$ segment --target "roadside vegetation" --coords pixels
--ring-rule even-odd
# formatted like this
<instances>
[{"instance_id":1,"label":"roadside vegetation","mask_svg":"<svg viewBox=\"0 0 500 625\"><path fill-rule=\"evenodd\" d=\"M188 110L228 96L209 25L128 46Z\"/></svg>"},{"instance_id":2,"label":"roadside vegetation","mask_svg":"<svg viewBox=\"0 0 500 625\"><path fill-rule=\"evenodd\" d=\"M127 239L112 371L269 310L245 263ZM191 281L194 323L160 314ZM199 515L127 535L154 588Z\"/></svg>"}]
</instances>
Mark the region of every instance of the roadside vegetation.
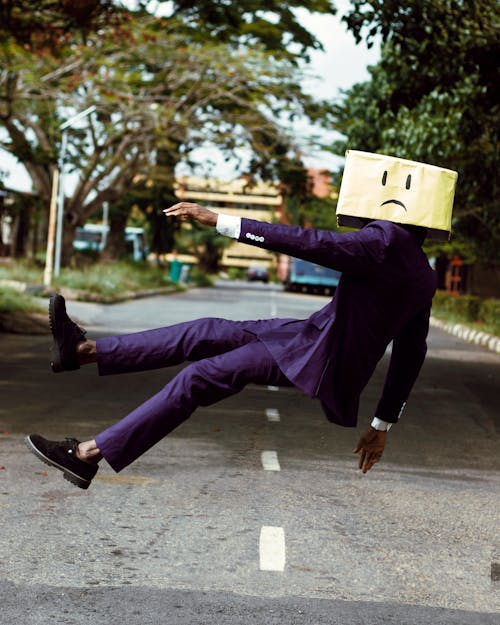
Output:
<instances>
[{"instance_id":1,"label":"roadside vegetation","mask_svg":"<svg viewBox=\"0 0 500 625\"><path fill-rule=\"evenodd\" d=\"M161 289L169 287L173 290L181 289L169 277L167 268L152 266L146 262L140 263L122 261L111 263L95 263L75 268L63 268L58 279L54 281L50 290L70 289L76 298L84 300L98 299L111 302L116 297L138 292ZM0 280L21 282L40 287L40 293L42 293L43 275L43 268L29 261L18 261L0 267ZM14 306L14 302L9 294L10 307ZM20 305L18 309L23 310L21 303L24 299L19 299ZM5 296L0 293L0 297L3 301ZM30 299L26 295L24 300Z\"/></svg>"},{"instance_id":2,"label":"roadside vegetation","mask_svg":"<svg viewBox=\"0 0 500 625\"><path fill-rule=\"evenodd\" d=\"M500 336L500 300L489 298L488 299L467 295L454 295L442 291L438 291L435 296L433 302L432 315L443 321L461 324L474 329L483 331L496 336Z\"/></svg>"},{"instance_id":3,"label":"roadside vegetation","mask_svg":"<svg viewBox=\"0 0 500 625\"><path fill-rule=\"evenodd\" d=\"M15 289L8 287L0 287L0 313L11 313L15 312L28 313L42 313L46 312L46 309L40 306L30 295L20 292Z\"/></svg>"}]
</instances>

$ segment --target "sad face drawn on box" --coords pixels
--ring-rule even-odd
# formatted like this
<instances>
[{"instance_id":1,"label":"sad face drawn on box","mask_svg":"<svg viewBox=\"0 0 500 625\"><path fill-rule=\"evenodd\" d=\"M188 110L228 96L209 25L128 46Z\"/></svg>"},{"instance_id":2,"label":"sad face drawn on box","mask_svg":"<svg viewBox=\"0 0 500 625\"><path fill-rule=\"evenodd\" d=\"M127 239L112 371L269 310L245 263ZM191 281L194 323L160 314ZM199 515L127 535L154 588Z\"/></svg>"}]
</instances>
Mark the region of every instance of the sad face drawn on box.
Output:
<instances>
[{"instance_id":1,"label":"sad face drawn on box","mask_svg":"<svg viewBox=\"0 0 500 625\"><path fill-rule=\"evenodd\" d=\"M406 212L407 210L405 204L401 201L397 199L388 199L381 203L381 207L382 206L393 203L402 207ZM382 186L386 186L387 183L388 171L384 169L381 182ZM407 174L405 186L408 191L411 187L411 174Z\"/></svg>"},{"instance_id":2,"label":"sad face drawn on box","mask_svg":"<svg viewBox=\"0 0 500 625\"><path fill-rule=\"evenodd\" d=\"M451 217L457 173L453 171L427 164L395 157L352 150L347 150L346 161L337 207L338 222L340 226L362 227L367 219L376 220L388 220L397 223L421 226L428 229L428 236L436 238L448 239L451 228Z\"/></svg>"}]
</instances>

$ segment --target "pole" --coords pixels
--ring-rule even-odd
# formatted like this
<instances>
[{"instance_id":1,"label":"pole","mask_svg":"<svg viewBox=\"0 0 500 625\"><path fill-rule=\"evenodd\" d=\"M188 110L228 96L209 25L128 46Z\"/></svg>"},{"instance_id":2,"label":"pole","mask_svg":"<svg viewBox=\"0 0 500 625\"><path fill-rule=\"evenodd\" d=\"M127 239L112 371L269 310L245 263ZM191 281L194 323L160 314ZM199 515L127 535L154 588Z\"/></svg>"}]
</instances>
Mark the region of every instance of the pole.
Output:
<instances>
[{"instance_id":1,"label":"pole","mask_svg":"<svg viewBox=\"0 0 500 625\"><path fill-rule=\"evenodd\" d=\"M59 185L57 220L56 242L55 253L54 274L56 278L59 277L60 271L63 228L64 204L64 186L63 182L64 174L64 162L67 145L67 129L71 127L74 123L94 112L96 108L94 104L83 111L75 115L60 126L60 129L63 131L61 141Z\"/></svg>"},{"instance_id":2,"label":"pole","mask_svg":"<svg viewBox=\"0 0 500 625\"><path fill-rule=\"evenodd\" d=\"M103 205L103 230L101 242L102 242L102 250L104 250L106 246L107 240L108 229L108 225L109 207L108 202L104 202Z\"/></svg>"},{"instance_id":3,"label":"pole","mask_svg":"<svg viewBox=\"0 0 500 625\"><path fill-rule=\"evenodd\" d=\"M55 255L54 274L56 278L59 277L60 272L63 226L64 202L64 186L63 182L64 178L64 163L67 141L67 132L65 128L62 134L60 158L60 166L58 204L56 240Z\"/></svg>"},{"instance_id":4,"label":"pole","mask_svg":"<svg viewBox=\"0 0 500 625\"><path fill-rule=\"evenodd\" d=\"M59 178L59 171L56 167L53 174L51 199L50 206L47 243L46 258L43 282L45 287L51 286L54 258L54 244L56 224L58 190Z\"/></svg>"}]
</instances>

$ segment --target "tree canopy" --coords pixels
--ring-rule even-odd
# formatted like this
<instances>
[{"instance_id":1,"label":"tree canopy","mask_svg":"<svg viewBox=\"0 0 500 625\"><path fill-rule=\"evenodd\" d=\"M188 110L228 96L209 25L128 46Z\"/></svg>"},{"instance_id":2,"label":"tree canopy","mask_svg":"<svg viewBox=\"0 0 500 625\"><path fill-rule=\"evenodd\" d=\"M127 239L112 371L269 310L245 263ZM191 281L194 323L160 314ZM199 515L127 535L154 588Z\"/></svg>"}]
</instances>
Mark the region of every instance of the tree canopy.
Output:
<instances>
[{"instance_id":1,"label":"tree canopy","mask_svg":"<svg viewBox=\"0 0 500 625\"><path fill-rule=\"evenodd\" d=\"M193 26L195 17L211 3L201 3L194 13L177 4L172 17L158 18L140 9L135 12L122 12L119 23L107 22L84 34L68 32L54 51L44 45L23 45L13 36L0 43L0 123L6 132L0 139L0 148L9 152L24 164L31 177L35 191L49 202L52 172L57 165L61 147L61 123L93 103L97 112L67 132L66 170L78 174L75 188L65 203L66 256L70 253L74 228L85 221L106 201L117 205L116 214L122 216L135 184L143 200L148 188L143 186L146 177L153 186L160 185L165 193L172 192L175 166L202 143L211 142L229 156L240 147L248 147L253 154L249 173L274 177L293 146L293 137L286 129L287 122L299 114L321 122L328 107L302 92L300 71L295 62L295 53L287 55L279 48L271 55L271 40L243 31L240 37L221 22L222 35L200 38L199 31L209 27L205 21L197 31ZM312 37L307 39L298 26L290 35L305 48L316 45ZM287 25L286 21L277 25L274 42L279 45L278 30L285 38ZM246 17L261 10L261 3L254 3L245 13ZM309 4L326 10L328 3L315 1ZM158 193L151 192L151 199L157 211ZM277 3L276 9L285 15L285 3Z\"/></svg>"},{"instance_id":2,"label":"tree canopy","mask_svg":"<svg viewBox=\"0 0 500 625\"><path fill-rule=\"evenodd\" d=\"M0 0L0 37L5 38L10 38L27 49L34 50L45 49L55 53L77 32L81 37L85 38L87 34L111 23L118 23L122 12L112 0Z\"/></svg>"},{"instance_id":3,"label":"tree canopy","mask_svg":"<svg viewBox=\"0 0 500 625\"><path fill-rule=\"evenodd\" d=\"M224 0L202 0L194 3L187 0L172 0L159 4L172 6L172 16L177 16L191 32L191 36L204 41L210 40L237 46L260 46L273 57L297 61L299 59L308 60L308 52L313 49L322 49L322 44L300 22L293 9L301 8L313 13L334 14L336 9L330 0L274 0L270 2L263 0L242 0L238 2L228 2ZM148 1L141 3L146 8Z\"/></svg>"},{"instance_id":4,"label":"tree canopy","mask_svg":"<svg viewBox=\"0 0 500 625\"><path fill-rule=\"evenodd\" d=\"M455 169L459 172L455 208L454 233L474 245L476 258L498 262L500 245L500 208L498 200L499 93L498 86L500 79L497 59L500 55L500 40L498 34L500 6L495 0L413 0L351 0L352 9L343 17L358 41L364 36L370 44L378 35L382 40L382 54L380 62L370 69L371 80L353 86L336 108L336 126L347 138L337 143L336 150L341 151L348 147L388 153Z\"/></svg>"}]
</instances>

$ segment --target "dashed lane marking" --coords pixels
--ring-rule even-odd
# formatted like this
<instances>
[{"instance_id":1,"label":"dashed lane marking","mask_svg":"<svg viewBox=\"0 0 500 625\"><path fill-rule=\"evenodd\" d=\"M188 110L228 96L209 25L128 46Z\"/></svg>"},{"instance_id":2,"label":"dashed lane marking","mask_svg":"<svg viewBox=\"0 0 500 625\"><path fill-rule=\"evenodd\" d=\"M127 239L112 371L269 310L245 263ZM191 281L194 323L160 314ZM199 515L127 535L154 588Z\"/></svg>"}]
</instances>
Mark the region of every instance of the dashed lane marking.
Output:
<instances>
[{"instance_id":1,"label":"dashed lane marking","mask_svg":"<svg viewBox=\"0 0 500 625\"><path fill-rule=\"evenodd\" d=\"M261 454L261 459L264 470L271 471L279 471L281 470L278 458L277 451L263 451Z\"/></svg>"},{"instance_id":2,"label":"dashed lane marking","mask_svg":"<svg viewBox=\"0 0 500 625\"><path fill-rule=\"evenodd\" d=\"M274 319L277 315L277 307L275 299L275 292L271 290L271 296L270 315Z\"/></svg>"},{"instance_id":3,"label":"dashed lane marking","mask_svg":"<svg viewBox=\"0 0 500 625\"><path fill-rule=\"evenodd\" d=\"M280 420L280 415L279 410L271 408L267 409L266 409L265 413L268 420L268 421L273 422L279 422Z\"/></svg>"},{"instance_id":4,"label":"dashed lane marking","mask_svg":"<svg viewBox=\"0 0 500 625\"><path fill-rule=\"evenodd\" d=\"M284 571L285 563L285 535L283 527L263 526L261 529L259 545L259 553L260 563L259 567L261 571Z\"/></svg>"}]
</instances>

